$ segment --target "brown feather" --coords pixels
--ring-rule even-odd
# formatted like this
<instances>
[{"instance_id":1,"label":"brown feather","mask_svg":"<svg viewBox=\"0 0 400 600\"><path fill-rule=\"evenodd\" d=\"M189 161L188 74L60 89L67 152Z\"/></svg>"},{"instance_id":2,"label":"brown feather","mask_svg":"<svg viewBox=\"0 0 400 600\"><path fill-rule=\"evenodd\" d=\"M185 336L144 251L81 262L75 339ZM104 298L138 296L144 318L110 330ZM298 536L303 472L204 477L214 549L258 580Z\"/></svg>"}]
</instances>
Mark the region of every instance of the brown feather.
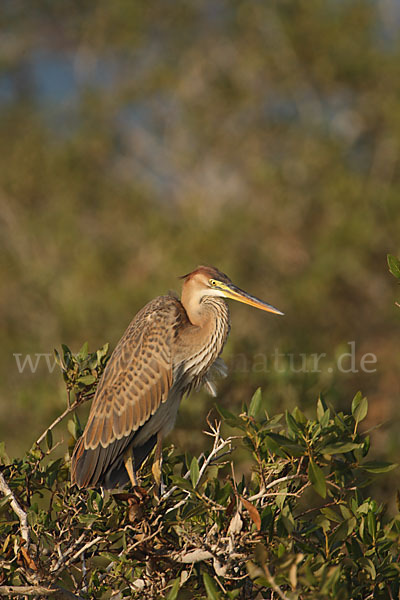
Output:
<instances>
[{"instance_id":1,"label":"brown feather","mask_svg":"<svg viewBox=\"0 0 400 600\"><path fill-rule=\"evenodd\" d=\"M97 388L86 428L74 451L72 458L72 481L82 487L101 485L107 488L125 484L128 480L124 464L124 454L130 446L133 452L134 468L138 468L155 444L158 434L165 435L172 429L179 403L184 393L207 381L207 372L221 353L229 331L229 315L227 305L221 298L205 296L200 303L205 326L193 325L182 303L174 296L162 296L150 302L136 315L113 352ZM216 270L209 267L200 267L186 278L190 280L195 275L228 279Z\"/></svg>"},{"instance_id":2,"label":"brown feather","mask_svg":"<svg viewBox=\"0 0 400 600\"><path fill-rule=\"evenodd\" d=\"M114 456L121 455L132 440L133 434L141 428L167 399L172 380L173 367L171 353L175 331L174 324L185 319L185 314L179 301L172 297L160 297L151 302L139 312L130 325L114 351L104 372L93 401L87 425L83 435L73 454L72 480L81 486L96 485L102 482ZM158 358L154 353L155 339L161 352ZM112 452L105 452L110 445L114 446ZM161 381L171 383L161 385ZM103 449L95 452L98 447ZM160 326L162 336L160 340Z\"/></svg>"}]
</instances>

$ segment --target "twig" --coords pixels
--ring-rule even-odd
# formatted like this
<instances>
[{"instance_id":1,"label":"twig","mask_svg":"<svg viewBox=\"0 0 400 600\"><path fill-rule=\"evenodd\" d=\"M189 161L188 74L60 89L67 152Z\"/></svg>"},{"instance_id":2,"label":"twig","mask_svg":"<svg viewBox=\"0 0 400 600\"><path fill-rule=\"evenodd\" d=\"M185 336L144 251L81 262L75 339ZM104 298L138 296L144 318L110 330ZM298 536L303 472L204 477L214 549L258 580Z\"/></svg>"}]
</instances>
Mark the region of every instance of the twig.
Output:
<instances>
[{"instance_id":1,"label":"twig","mask_svg":"<svg viewBox=\"0 0 400 600\"><path fill-rule=\"evenodd\" d=\"M150 540L160 533L163 529L163 525L160 525L157 530L150 535L142 539L137 541L127 548L127 551L123 551L125 552L129 551L130 552L136 547Z\"/></svg>"},{"instance_id":2,"label":"twig","mask_svg":"<svg viewBox=\"0 0 400 600\"><path fill-rule=\"evenodd\" d=\"M81 535L74 543L71 547L66 550L64 554L62 554L61 549L59 545L57 547L59 558L56 564L51 570L52 573L56 572L60 567L66 560L69 554L71 554L75 547L79 545L85 537L86 533L85 532L81 534Z\"/></svg>"},{"instance_id":3,"label":"twig","mask_svg":"<svg viewBox=\"0 0 400 600\"><path fill-rule=\"evenodd\" d=\"M231 452L231 446L232 438L230 437L225 440L220 437L220 430L221 422L216 422L214 426L208 421L211 431L203 433L214 437L213 448L206 459L202 453L198 460L202 458L204 459L201 467L199 470L199 474L194 490L197 487L205 471L213 462L221 457L218 453L227 446L229 446L229 450L222 455L223 457ZM175 485L162 495L160 499L160 502L168 499L179 486ZM177 508L186 502L186 498L190 495L190 491L187 491L185 499L181 501L176 505L170 508L166 511L167 513ZM190 475L190 471L187 471L184 476L184 479L188 479Z\"/></svg>"},{"instance_id":4,"label":"twig","mask_svg":"<svg viewBox=\"0 0 400 600\"><path fill-rule=\"evenodd\" d=\"M262 490L256 494L248 498L249 501L253 501L262 498L267 490L271 489L273 487L278 484L295 479L299 479L303 476L297 474L295 475L291 475L282 477L275 480L266 485Z\"/></svg>"},{"instance_id":5,"label":"twig","mask_svg":"<svg viewBox=\"0 0 400 600\"><path fill-rule=\"evenodd\" d=\"M179 488L179 486L178 485L174 485L161 496L160 501L164 501L168 499L173 493L173 492ZM189 470L183 475L183 479L189 479L190 475L190 470ZM203 453L199 456L198 460L202 459L203 458L204 460L204 455Z\"/></svg>"},{"instance_id":6,"label":"twig","mask_svg":"<svg viewBox=\"0 0 400 600\"><path fill-rule=\"evenodd\" d=\"M97 543L103 540L103 536L98 536L86 544L78 551L68 560L66 561L65 566L69 565L77 559L83 553L88 549Z\"/></svg>"},{"instance_id":7,"label":"twig","mask_svg":"<svg viewBox=\"0 0 400 600\"><path fill-rule=\"evenodd\" d=\"M42 586L12 586L2 585L0 588L0 593L3 594L12 596L21 595L50 595L55 593L55 590Z\"/></svg>"},{"instance_id":8,"label":"twig","mask_svg":"<svg viewBox=\"0 0 400 600\"><path fill-rule=\"evenodd\" d=\"M83 600L82 598L67 590L58 586L50 588L48 587L31 585L33 586L9 586L5 585L0 587L0 595L17 596L27 595L30 596L50 596L57 593L57 598L68 600Z\"/></svg>"},{"instance_id":9,"label":"twig","mask_svg":"<svg viewBox=\"0 0 400 600\"><path fill-rule=\"evenodd\" d=\"M213 448L208 456L203 463L202 467L199 471L199 476L196 485L196 487L206 469L211 463L218 453L226 446L231 446L231 437L224 440L220 437L220 429L221 423L219 422L217 426L214 430L215 434Z\"/></svg>"},{"instance_id":10,"label":"twig","mask_svg":"<svg viewBox=\"0 0 400 600\"><path fill-rule=\"evenodd\" d=\"M11 507L17 516L20 522L21 536L25 543L27 549L29 546L29 529L27 521L27 516L26 512L22 509L8 485L2 473L0 473L0 490L6 497L10 497L11 499L10 503Z\"/></svg>"},{"instance_id":11,"label":"twig","mask_svg":"<svg viewBox=\"0 0 400 600\"><path fill-rule=\"evenodd\" d=\"M67 407L63 413L56 418L53 422L42 434L36 441L36 445L40 445L40 444L45 438L48 432L53 429L70 413L79 405L92 397L90 395L86 397L80 397L76 400L75 400L73 404Z\"/></svg>"},{"instance_id":12,"label":"twig","mask_svg":"<svg viewBox=\"0 0 400 600\"><path fill-rule=\"evenodd\" d=\"M163 529L161 525L157 530L147 537L136 542L132 545L123 550L118 554L118 558L132 551L135 547L148 541L156 536ZM99 576L99 582L103 581L111 570L116 561L112 560L106 568L106 572Z\"/></svg>"},{"instance_id":13,"label":"twig","mask_svg":"<svg viewBox=\"0 0 400 600\"><path fill-rule=\"evenodd\" d=\"M88 588L87 577L87 571L85 558L85 554L83 552L82 554L82 581L83 585L82 590L83 592L87 592Z\"/></svg>"},{"instance_id":14,"label":"twig","mask_svg":"<svg viewBox=\"0 0 400 600\"><path fill-rule=\"evenodd\" d=\"M173 557L172 558L176 561L182 563L188 563L190 564L195 563L213 558L213 554L206 550L197 549L187 552L181 553Z\"/></svg>"},{"instance_id":15,"label":"twig","mask_svg":"<svg viewBox=\"0 0 400 600\"><path fill-rule=\"evenodd\" d=\"M175 485L173 486L161 496L160 501L161 502L167 500L179 486L177 485ZM190 471L187 471L183 477L184 479L188 479L190 475Z\"/></svg>"},{"instance_id":16,"label":"twig","mask_svg":"<svg viewBox=\"0 0 400 600\"><path fill-rule=\"evenodd\" d=\"M269 583L274 591L281 599L282 600L289 600L289 598L284 594L276 583L272 576L271 572L269 570L268 566L264 563L263 568L263 569L267 578L269 582Z\"/></svg>"}]
</instances>

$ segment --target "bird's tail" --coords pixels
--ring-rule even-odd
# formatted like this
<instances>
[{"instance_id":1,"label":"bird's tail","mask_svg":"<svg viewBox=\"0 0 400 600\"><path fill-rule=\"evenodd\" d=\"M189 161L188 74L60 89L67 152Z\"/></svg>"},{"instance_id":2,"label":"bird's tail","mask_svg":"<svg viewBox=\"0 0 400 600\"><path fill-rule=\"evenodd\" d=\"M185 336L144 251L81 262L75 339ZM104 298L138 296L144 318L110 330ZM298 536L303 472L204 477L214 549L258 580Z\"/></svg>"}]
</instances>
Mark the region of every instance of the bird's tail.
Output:
<instances>
[{"instance_id":1,"label":"bird's tail","mask_svg":"<svg viewBox=\"0 0 400 600\"><path fill-rule=\"evenodd\" d=\"M100 443L95 449L86 449L84 445L84 435L78 441L74 449L71 464L71 480L73 484L77 484L79 488L84 488L100 486L106 489L120 488L129 483L129 477L124 464L124 454L129 446L132 442L132 436L128 436L120 440L116 440L107 447L103 448ZM134 468L137 471L145 459L150 453L155 445L158 437L154 435L142 446L132 448Z\"/></svg>"}]
</instances>

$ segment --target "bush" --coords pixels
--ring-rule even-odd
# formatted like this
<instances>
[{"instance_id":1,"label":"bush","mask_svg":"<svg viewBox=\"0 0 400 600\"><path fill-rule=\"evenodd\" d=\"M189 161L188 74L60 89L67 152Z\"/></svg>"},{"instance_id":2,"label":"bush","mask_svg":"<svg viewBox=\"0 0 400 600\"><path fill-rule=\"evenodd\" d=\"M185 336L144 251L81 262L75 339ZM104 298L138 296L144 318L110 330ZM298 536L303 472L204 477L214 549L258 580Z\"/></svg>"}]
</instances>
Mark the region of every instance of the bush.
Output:
<instances>
[{"instance_id":1,"label":"bush","mask_svg":"<svg viewBox=\"0 0 400 600\"><path fill-rule=\"evenodd\" d=\"M397 465L367 459L371 440L358 427L367 414L368 401L358 392L352 401L351 414L336 413L319 397L314 418L307 418L300 410L269 416L264 409L260 389L239 416L219 407L219 419L209 417L207 435L212 439L212 449L197 458L166 447L163 453L163 475L165 487L159 499L153 492L149 460L141 469L141 488L112 494L93 489L80 491L69 483L70 450L82 430L76 416L67 423L72 439L66 455L55 458L61 447L53 444L52 431L62 418L56 420L22 459L9 460L2 446L1 463L0 543L2 548L0 594L65 598L209 598L356 599L399 597L399 553L400 516L386 517L385 509L366 492L372 479ZM68 403L63 418L92 394L106 362L106 347L90 355L85 345L75 357L65 345L59 361L67 387ZM235 470L235 453L246 454L246 472L240 475Z\"/></svg>"}]
</instances>

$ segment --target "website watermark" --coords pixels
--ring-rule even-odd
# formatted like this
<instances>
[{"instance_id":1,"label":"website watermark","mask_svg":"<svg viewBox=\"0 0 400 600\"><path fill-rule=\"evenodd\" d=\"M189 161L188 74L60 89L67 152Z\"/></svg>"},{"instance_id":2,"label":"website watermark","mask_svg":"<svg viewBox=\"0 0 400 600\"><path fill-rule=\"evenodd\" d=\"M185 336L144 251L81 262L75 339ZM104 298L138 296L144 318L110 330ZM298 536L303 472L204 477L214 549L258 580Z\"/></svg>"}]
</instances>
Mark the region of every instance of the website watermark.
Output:
<instances>
[{"instance_id":1,"label":"website watermark","mask_svg":"<svg viewBox=\"0 0 400 600\"><path fill-rule=\"evenodd\" d=\"M355 341L348 341L345 350L333 357L329 357L328 353L286 353L277 348L268 353L257 353L252 356L244 354L236 354L227 361L231 371L263 373L275 372L280 373L286 372L299 373L320 373L325 372L332 373L336 371L346 374L363 372L368 374L377 372L378 360L376 354L371 352L360 354L357 350ZM31 354L13 353L19 374L28 373L34 374L44 369L51 373L55 370L57 364L53 353L35 353Z\"/></svg>"},{"instance_id":2,"label":"website watermark","mask_svg":"<svg viewBox=\"0 0 400 600\"><path fill-rule=\"evenodd\" d=\"M325 372L332 373L336 371L343 373L375 373L377 370L378 359L375 353L370 352L359 354L356 349L356 341L348 341L346 350L338 354L334 357L329 358L328 353L285 353L276 348L270 353L257 353L251 357L244 354L235 355L230 361L230 369L234 371L262 373L274 372L281 373L285 372L300 373L320 373Z\"/></svg>"},{"instance_id":3,"label":"website watermark","mask_svg":"<svg viewBox=\"0 0 400 600\"><path fill-rule=\"evenodd\" d=\"M18 372L21 374L26 372L35 373L44 366L48 371L48 372L52 374L57 364L53 353L38 353L30 354L14 353L13 355L15 359Z\"/></svg>"}]
</instances>

